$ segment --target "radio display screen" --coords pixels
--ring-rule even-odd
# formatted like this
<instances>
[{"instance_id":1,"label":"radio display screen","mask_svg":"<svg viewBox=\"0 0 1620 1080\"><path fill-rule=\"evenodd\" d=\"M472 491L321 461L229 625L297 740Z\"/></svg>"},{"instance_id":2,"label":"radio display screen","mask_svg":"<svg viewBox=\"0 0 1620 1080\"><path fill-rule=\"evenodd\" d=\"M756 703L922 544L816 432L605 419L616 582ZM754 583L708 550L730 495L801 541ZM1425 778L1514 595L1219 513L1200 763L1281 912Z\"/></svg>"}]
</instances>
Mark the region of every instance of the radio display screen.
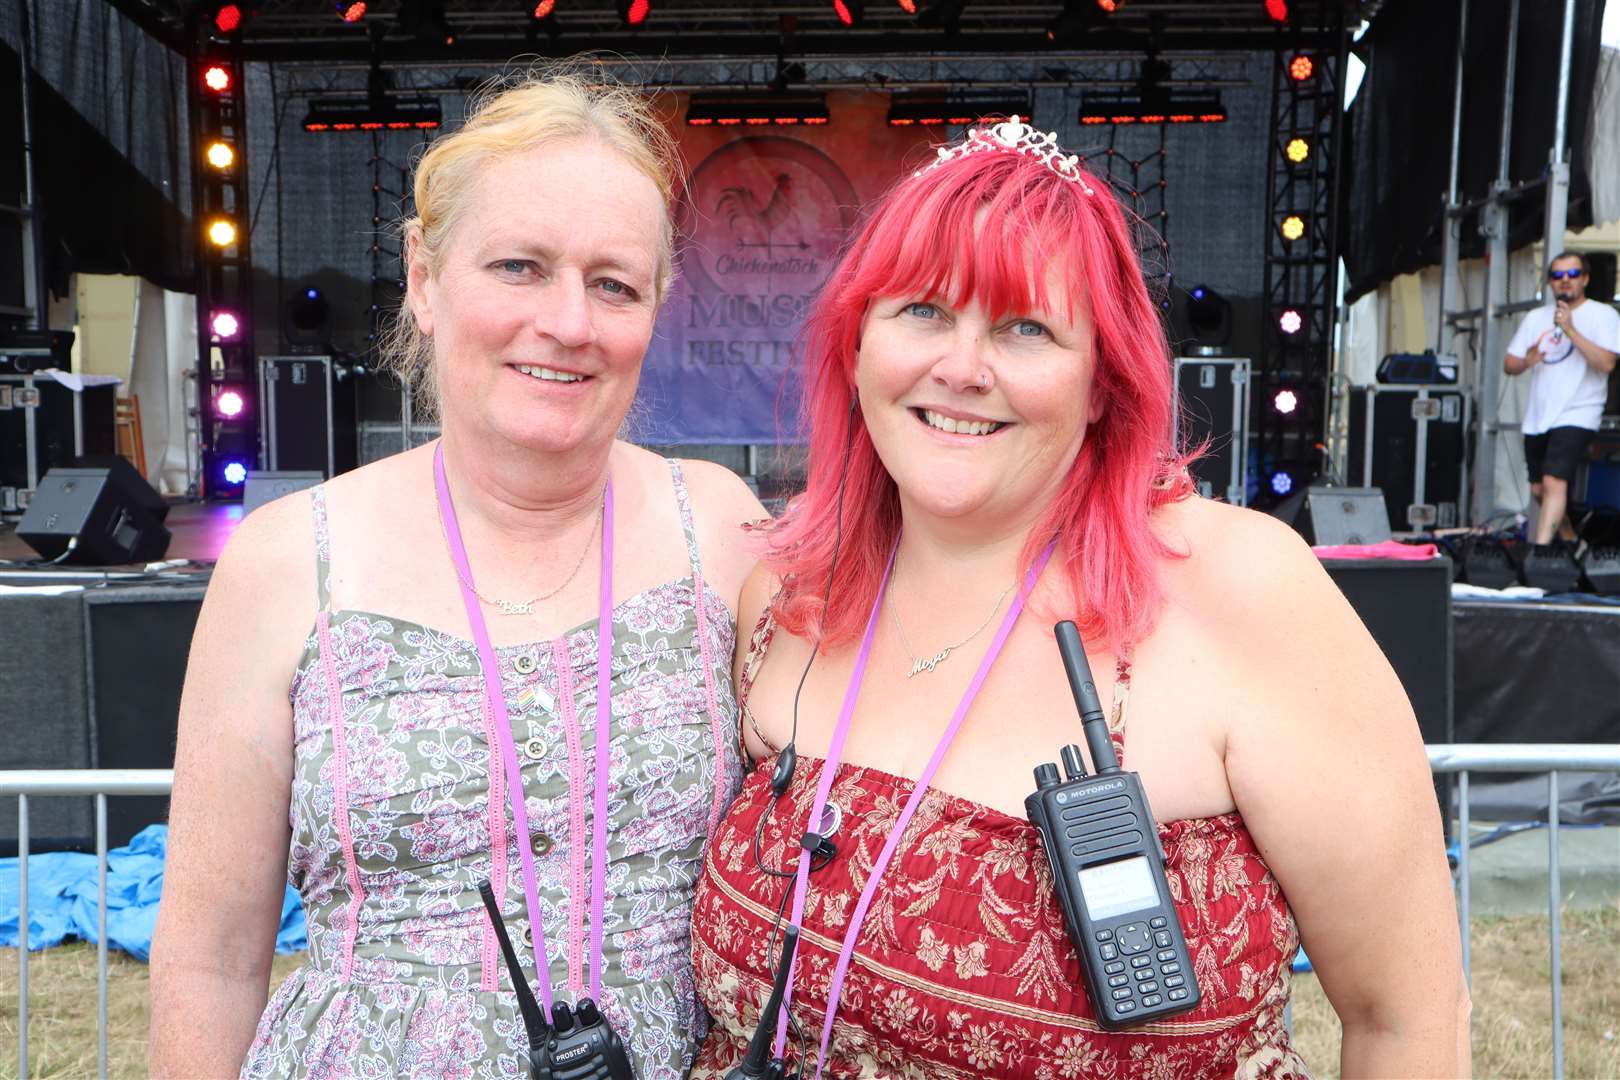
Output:
<instances>
[{"instance_id":1,"label":"radio display screen","mask_svg":"<svg viewBox=\"0 0 1620 1080\"><path fill-rule=\"evenodd\" d=\"M1086 907L1092 920L1099 921L1156 906L1160 901L1146 856L1138 856L1089 867L1079 870L1078 879Z\"/></svg>"}]
</instances>

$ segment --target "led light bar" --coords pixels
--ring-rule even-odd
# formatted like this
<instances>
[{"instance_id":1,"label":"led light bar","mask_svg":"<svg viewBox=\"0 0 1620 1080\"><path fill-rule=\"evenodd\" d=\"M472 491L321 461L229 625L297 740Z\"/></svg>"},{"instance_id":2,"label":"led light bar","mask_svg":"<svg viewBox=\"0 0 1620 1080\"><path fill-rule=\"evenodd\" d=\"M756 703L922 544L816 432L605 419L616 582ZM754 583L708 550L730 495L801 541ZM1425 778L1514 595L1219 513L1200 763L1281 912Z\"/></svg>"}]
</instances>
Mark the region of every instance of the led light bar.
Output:
<instances>
[{"instance_id":1,"label":"led light bar","mask_svg":"<svg viewBox=\"0 0 1620 1080\"><path fill-rule=\"evenodd\" d=\"M1228 116L1218 93L1180 93L1172 91L1146 95L1139 93L1086 93L1079 114L1079 122L1084 125L1123 124L1159 124L1224 123Z\"/></svg>"},{"instance_id":2,"label":"led light bar","mask_svg":"<svg viewBox=\"0 0 1620 1080\"><path fill-rule=\"evenodd\" d=\"M334 99L312 99L303 124L304 130L312 132L342 132L394 130L435 130L442 124L442 111L438 99L430 97L386 97L382 98Z\"/></svg>"},{"instance_id":3,"label":"led light bar","mask_svg":"<svg viewBox=\"0 0 1620 1080\"><path fill-rule=\"evenodd\" d=\"M1028 95L990 98L975 97L949 98L896 94L891 97L887 120L889 126L971 125L989 117L1004 118L1016 115L1027 119L1032 113Z\"/></svg>"},{"instance_id":4,"label":"led light bar","mask_svg":"<svg viewBox=\"0 0 1620 1080\"><path fill-rule=\"evenodd\" d=\"M826 125L829 119L824 94L719 94L695 95L690 98L685 122L692 126L755 126Z\"/></svg>"}]
</instances>

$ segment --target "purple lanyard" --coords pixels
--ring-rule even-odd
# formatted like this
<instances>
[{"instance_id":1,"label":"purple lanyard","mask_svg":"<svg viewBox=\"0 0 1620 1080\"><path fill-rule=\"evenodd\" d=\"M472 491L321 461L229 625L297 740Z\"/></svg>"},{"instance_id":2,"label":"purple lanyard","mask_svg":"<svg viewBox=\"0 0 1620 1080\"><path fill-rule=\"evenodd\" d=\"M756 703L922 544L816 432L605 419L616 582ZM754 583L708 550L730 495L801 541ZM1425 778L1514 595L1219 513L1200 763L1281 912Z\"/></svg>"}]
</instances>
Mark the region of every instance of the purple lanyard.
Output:
<instances>
[{"instance_id":1,"label":"purple lanyard","mask_svg":"<svg viewBox=\"0 0 1620 1080\"><path fill-rule=\"evenodd\" d=\"M435 481L451 556L459 574L461 589L480 662L488 705L493 715L506 776L536 962L539 995L547 1017L551 1014L553 999L522 780L498 666L478 598L467 583L473 580L445 475L441 442L435 452ZM610 476L604 489L603 504L598 639L596 731L594 750L595 789L592 821L590 997L600 1002L605 886L609 744L611 709L609 681L612 635L613 496ZM492 882L498 894L504 892L506 882ZM571 892L570 903L578 904L580 898Z\"/></svg>"},{"instance_id":2,"label":"purple lanyard","mask_svg":"<svg viewBox=\"0 0 1620 1080\"><path fill-rule=\"evenodd\" d=\"M932 754L876 860L849 923L828 991L828 1006L822 1030L816 1077L820 1077L827 1053L844 980L865 917L879 883L915 811L935 775L1022 610L1026 600L1055 549L1055 541L1047 546L1030 571ZM824 762L808 822L821 821L859 695L898 546L898 539L888 560ZM791 925L801 928L811 859L808 849L801 852L794 886ZM784 1051L796 964L790 976L777 1026L774 1054L780 1058Z\"/></svg>"}]
</instances>

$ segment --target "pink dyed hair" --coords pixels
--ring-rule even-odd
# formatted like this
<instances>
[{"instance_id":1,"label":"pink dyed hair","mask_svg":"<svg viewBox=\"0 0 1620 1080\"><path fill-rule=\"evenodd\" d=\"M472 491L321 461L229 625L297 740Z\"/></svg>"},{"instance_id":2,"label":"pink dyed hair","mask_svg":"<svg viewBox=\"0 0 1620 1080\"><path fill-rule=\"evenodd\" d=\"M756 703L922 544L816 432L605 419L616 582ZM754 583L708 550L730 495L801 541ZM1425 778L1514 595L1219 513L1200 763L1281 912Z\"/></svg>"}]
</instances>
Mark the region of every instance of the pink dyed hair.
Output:
<instances>
[{"instance_id":1,"label":"pink dyed hair","mask_svg":"<svg viewBox=\"0 0 1620 1080\"><path fill-rule=\"evenodd\" d=\"M846 439L850 440L837 575L825 615L824 644L837 645L861 634L902 520L895 486L852 408L859 335L870 297L941 297L955 306L973 298L999 320L1005 313L1060 309L1089 311L1094 333L1094 391L1103 403L1100 420L1089 428L1061 492L1039 519L1023 549L1025 571L1055 534L1065 538L1061 568L1083 610L1071 612L1086 639L1107 641L1119 654L1146 637L1163 603L1155 562L1174 555L1149 526L1152 509L1190 493L1186 453L1176 445L1170 351L1158 311L1149 297L1124 212L1103 181L1087 176L1093 196L1031 157L1010 152L982 152L962 156L899 181L875 204L816 300L806 321L803 420L808 438L807 488L767 530L764 560L784 581L777 620L793 634L815 635L837 530L837 495ZM1065 297L1048 297L1046 275L1029 273L1031 266L1067 267Z\"/></svg>"}]
</instances>

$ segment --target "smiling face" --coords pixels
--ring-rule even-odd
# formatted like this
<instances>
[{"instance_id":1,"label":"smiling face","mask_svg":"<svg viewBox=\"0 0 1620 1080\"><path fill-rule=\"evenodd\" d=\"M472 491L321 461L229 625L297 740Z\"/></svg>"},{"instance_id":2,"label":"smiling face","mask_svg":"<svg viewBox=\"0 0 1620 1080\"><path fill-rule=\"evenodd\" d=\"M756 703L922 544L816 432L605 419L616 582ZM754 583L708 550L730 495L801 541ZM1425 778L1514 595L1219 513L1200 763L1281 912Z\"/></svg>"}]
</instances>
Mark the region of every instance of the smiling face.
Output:
<instances>
[{"instance_id":1,"label":"smiling face","mask_svg":"<svg viewBox=\"0 0 1620 1080\"><path fill-rule=\"evenodd\" d=\"M655 183L620 154L592 140L571 139L488 160L436 266L412 253L408 298L419 327L432 341L445 422L483 431L516 446L544 452L563 452L614 437L633 400L657 310L657 276L666 209Z\"/></svg>"},{"instance_id":2,"label":"smiling face","mask_svg":"<svg viewBox=\"0 0 1620 1080\"><path fill-rule=\"evenodd\" d=\"M1073 315L1053 310L1014 311L994 317L973 297L954 304L940 297L897 296L874 299L863 323L855 376L865 423L880 458L894 479L905 511L982 525L988 533L1026 528L1061 490L1090 424L1101 415L1101 403L1093 393L1093 334L1089 317L1078 303ZM1046 296L1063 297L1063 281L1049 280Z\"/></svg>"}]
</instances>

